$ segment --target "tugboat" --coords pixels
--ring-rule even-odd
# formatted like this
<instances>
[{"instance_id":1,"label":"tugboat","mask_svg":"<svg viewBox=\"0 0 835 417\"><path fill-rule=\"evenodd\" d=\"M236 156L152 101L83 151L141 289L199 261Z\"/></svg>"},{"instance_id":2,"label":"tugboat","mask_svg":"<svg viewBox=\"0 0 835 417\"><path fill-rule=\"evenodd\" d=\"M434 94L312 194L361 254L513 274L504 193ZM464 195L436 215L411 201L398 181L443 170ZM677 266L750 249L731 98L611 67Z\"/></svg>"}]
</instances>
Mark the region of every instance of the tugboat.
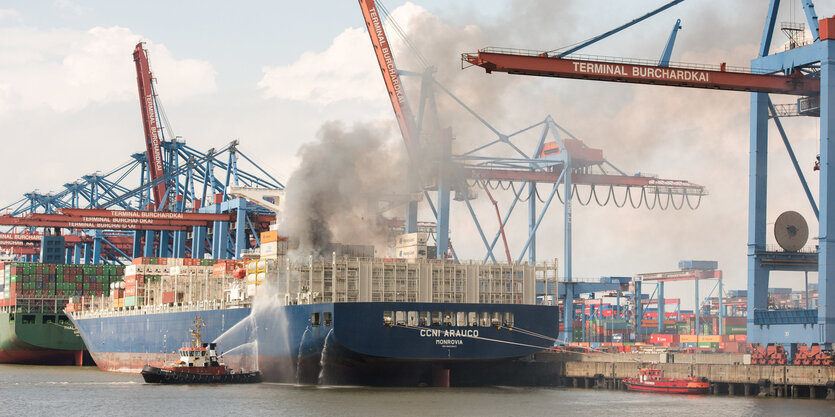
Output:
<instances>
[{"instance_id":1,"label":"tugboat","mask_svg":"<svg viewBox=\"0 0 835 417\"><path fill-rule=\"evenodd\" d=\"M664 378L662 369L640 369L638 377L627 377L622 379L627 389L633 391L667 393L701 395L707 394L709 390L709 383L702 380L691 375L687 378Z\"/></svg>"},{"instance_id":2,"label":"tugboat","mask_svg":"<svg viewBox=\"0 0 835 417\"><path fill-rule=\"evenodd\" d=\"M189 384L214 383L255 383L261 381L261 373L257 371L249 372L236 372L225 365L217 354L215 343L203 343L200 334L200 328L206 324L197 316L194 323L195 329L191 331L192 338L191 345L179 349L180 359L172 364L161 368L148 365L144 366L141 373L146 383Z\"/></svg>"}]
</instances>

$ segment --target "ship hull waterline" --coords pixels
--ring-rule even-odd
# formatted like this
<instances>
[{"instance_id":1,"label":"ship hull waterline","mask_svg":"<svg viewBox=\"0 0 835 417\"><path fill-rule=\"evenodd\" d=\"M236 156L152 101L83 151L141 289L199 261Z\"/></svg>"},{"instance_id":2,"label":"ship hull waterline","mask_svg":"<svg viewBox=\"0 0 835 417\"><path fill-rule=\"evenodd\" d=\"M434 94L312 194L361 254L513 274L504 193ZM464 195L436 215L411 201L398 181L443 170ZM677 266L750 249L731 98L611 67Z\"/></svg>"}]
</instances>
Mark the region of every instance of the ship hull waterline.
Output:
<instances>
[{"instance_id":1,"label":"ship hull waterline","mask_svg":"<svg viewBox=\"0 0 835 417\"><path fill-rule=\"evenodd\" d=\"M186 341L177 335L187 334L181 331L199 314L206 322L206 340L216 340L227 364L235 370L260 370L265 381L308 384L409 386L438 384L438 375L446 375L450 385L548 385L556 382L553 371L531 361L532 355L553 345L557 329L556 307L504 304L373 303L330 303L256 308L252 315L249 308L91 318L73 318L97 365L103 370L137 373L146 365L159 366L176 359L175 350ZM406 314L428 311L443 313L469 313L512 314L514 327L493 323L480 326L471 323L433 324L384 323L383 313L400 311Z\"/></svg>"}]
</instances>

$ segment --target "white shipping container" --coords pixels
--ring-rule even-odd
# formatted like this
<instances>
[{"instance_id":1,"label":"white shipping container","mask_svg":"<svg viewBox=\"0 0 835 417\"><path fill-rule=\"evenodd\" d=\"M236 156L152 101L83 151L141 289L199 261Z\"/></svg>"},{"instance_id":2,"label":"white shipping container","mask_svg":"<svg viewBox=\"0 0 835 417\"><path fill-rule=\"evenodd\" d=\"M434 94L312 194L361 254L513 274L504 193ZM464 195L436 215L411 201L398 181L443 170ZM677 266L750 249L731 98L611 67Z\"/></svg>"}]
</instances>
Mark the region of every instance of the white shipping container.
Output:
<instances>
[{"instance_id":1,"label":"white shipping container","mask_svg":"<svg viewBox=\"0 0 835 417\"><path fill-rule=\"evenodd\" d=\"M260 251L261 256L277 256L278 252L278 242L271 242L263 243L262 241Z\"/></svg>"},{"instance_id":2,"label":"white shipping container","mask_svg":"<svg viewBox=\"0 0 835 417\"><path fill-rule=\"evenodd\" d=\"M412 233L400 235L396 237L395 242L395 247L422 246L427 245L428 239L428 233L416 232L417 233Z\"/></svg>"},{"instance_id":3,"label":"white shipping container","mask_svg":"<svg viewBox=\"0 0 835 417\"><path fill-rule=\"evenodd\" d=\"M138 265L134 265L133 264L126 266L124 270L124 275L127 276L141 274L137 271L138 269Z\"/></svg>"},{"instance_id":4,"label":"white shipping container","mask_svg":"<svg viewBox=\"0 0 835 417\"><path fill-rule=\"evenodd\" d=\"M172 266L170 269L170 274L175 275L183 274L187 272L183 269L186 267L176 266Z\"/></svg>"},{"instance_id":5,"label":"white shipping container","mask_svg":"<svg viewBox=\"0 0 835 417\"><path fill-rule=\"evenodd\" d=\"M417 244L412 246L404 247L397 247L395 253L395 257L399 258L414 259L427 259L428 247L425 245L418 246Z\"/></svg>"}]
</instances>

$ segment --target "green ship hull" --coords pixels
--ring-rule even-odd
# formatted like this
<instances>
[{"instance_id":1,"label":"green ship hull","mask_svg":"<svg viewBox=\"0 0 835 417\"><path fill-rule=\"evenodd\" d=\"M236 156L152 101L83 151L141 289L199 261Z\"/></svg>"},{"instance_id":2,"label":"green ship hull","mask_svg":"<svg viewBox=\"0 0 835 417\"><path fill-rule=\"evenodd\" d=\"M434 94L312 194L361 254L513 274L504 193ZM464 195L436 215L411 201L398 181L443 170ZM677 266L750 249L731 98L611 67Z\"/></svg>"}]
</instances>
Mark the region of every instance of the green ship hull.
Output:
<instances>
[{"instance_id":1,"label":"green ship hull","mask_svg":"<svg viewBox=\"0 0 835 417\"><path fill-rule=\"evenodd\" d=\"M0 312L0 363L62 365L81 365L87 353L81 337L77 334L69 319L62 313L28 313Z\"/></svg>"}]
</instances>

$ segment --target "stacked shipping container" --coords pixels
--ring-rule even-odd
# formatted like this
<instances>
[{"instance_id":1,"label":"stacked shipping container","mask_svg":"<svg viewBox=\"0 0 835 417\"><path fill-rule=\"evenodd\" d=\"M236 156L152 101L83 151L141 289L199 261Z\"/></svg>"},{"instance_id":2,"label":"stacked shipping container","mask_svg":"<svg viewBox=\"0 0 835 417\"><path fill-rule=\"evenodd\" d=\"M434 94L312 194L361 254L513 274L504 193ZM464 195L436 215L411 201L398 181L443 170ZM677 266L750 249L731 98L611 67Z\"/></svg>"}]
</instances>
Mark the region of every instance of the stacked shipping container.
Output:
<instances>
[{"instance_id":1,"label":"stacked shipping container","mask_svg":"<svg viewBox=\"0 0 835 417\"><path fill-rule=\"evenodd\" d=\"M124 267L113 265L42 264L34 263L10 262L12 263L0 263L0 306L12 306L20 299L57 299L66 300L73 297L110 296L110 283L121 279Z\"/></svg>"},{"instance_id":2,"label":"stacked shipping container","mask_svg":"<svg viewBox=\"0 0 835 417\"><path fill-rule=\"evenodd\" d=\"M435 246L428 246L428 233L423 233L418 232L400 235L395 238L395 258L407 259L412 262L429 259L434 259L437 251Z\"/></svg>"},{"instance_id":3,"label":"stacked shipping container","mask_svg":"<svg viewBox=\"0 0 835 417\"><path fill-rule=\"evenodd\" d=\"M124 269L124 282L118 282L113 288L112 308L128 308L142 305L179 303L183 302L187 293L193 298L198 299L202 297L209 299L220 298L221 294L213 294L220 290L216 282L208 283L195 279L200 278L229 278L239 261L231 260L198 259L186 258L155 258L146 257L133 259L133 264Z\"/></svg>"}]
</instances>

